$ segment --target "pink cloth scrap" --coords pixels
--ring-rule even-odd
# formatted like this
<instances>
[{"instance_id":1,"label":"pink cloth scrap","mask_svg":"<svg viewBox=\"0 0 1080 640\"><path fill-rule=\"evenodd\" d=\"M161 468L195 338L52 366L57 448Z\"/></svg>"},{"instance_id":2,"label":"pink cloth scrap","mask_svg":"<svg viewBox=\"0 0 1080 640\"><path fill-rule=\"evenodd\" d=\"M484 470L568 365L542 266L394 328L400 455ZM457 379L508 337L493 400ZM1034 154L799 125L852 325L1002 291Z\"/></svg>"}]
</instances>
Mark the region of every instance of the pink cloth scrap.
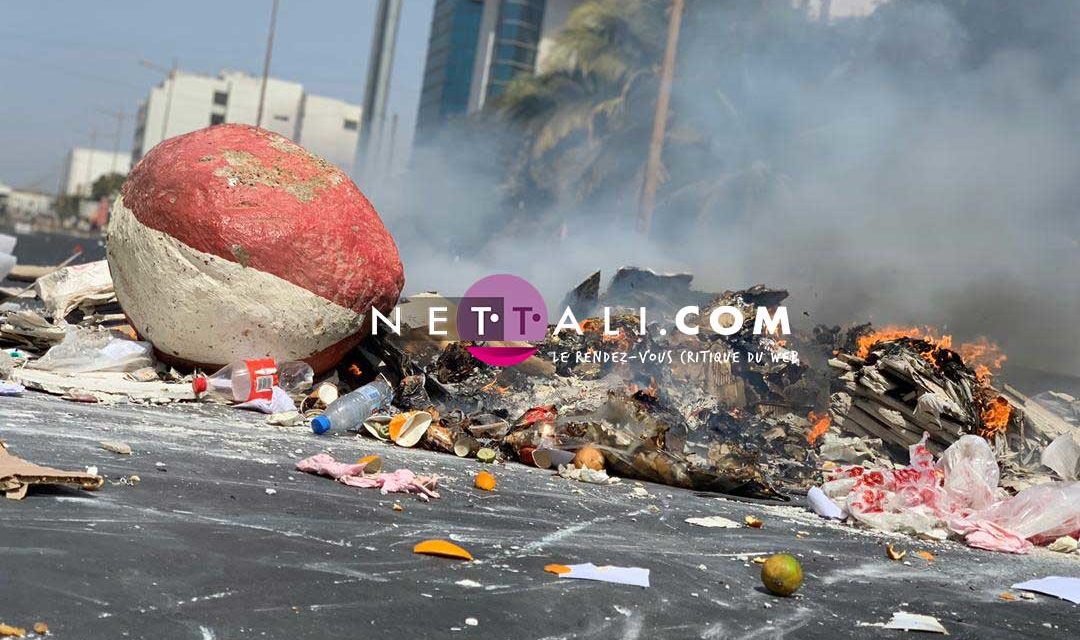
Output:
<instances>
[{"instance_id":1,"label":"pink cloth scrap","mask_svg":"<svg viewBox=\"0 0 1080 640\"><path fill-rule=\"evenodd\" d=\"M407 469L399 469L389 473L364 474L365 464L350 464L339 462L329 454L320 453L297 462L297 469L304 472L330 477L346 485L362 488L379 488L382 494L395 493L413 493L425 500L440 497L436 490L438 480L437 476L420 476Z\"/></svg>"},{"instance_id":2,"label":"pink cloth scrap","mask_svg":"<svg viewBox=\"0 0 1080 640\"><path fill-rule=\"evenodd\" d=\"M976 521L965 535L965 540L969 546L994 551L1021 554L1027 553L1034 545L1022 537L992 522L986 521Z\"/></svg>"}]
</instances>

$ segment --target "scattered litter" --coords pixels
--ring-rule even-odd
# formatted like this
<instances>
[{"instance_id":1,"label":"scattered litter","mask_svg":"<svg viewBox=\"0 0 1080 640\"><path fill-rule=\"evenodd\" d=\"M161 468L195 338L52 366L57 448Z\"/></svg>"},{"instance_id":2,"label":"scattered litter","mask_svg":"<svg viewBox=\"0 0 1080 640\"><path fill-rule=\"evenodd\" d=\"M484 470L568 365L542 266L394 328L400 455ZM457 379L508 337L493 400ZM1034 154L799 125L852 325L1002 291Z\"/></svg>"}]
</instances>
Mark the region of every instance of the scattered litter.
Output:
<instances>
[{"instance_id":1,"label":"scattered litter","mask_svg":"<svg viewBox=\"0 0 1080 640\"><path fill-rule=\"evenodd\" d=\"M548 564L544 566L544 571L555 574L560 574L569 573L571 570L569 566L560 564Z\"/></svg>"},{"instance_id":2,"label":"scattered litter","mask_svg":"<svg viewBox=\"0 0 1080 640\"><path fill-rule=\"evenodd\" d=\"M476 451L476 457L479 461L487 463L493 462L496 458L496 452L492 449L486 447L482 447Z\"/></svg>"},{"instance_id":3,"label":"scattered litter","mask_svg":"<svg viewBox=\"0 0 1080 640\"><path fill-rule=\"evenodd\" d=\"M35 282L34 287L43 304L47 315L55 319L63 319L77 307L86 310L112 302L116 300L114 288L107 261L101 260L93 262L61 268L40 277Z\"/></svg>"},{"instance_id":4,"label":"scattered litter","mask_svg":"<svg viewBox=\"0 0 1080 640\"><path fill-rule=\"evenodd\" d=\"M21 638L25 636L26 632L25 628L11 626L0 622L0 637L16 637Z\"/></svg>"},{"instance_id":5,"label":"scattered litter","mask_svg":"<svg viewBox=\"0 0 1080 640\"><path fill-rule=\"evenodd\" d=\"M732 520L719 516L711 516L707 517L695 517L684 519L687 523L698 526L712 528L741 528L742 525Z\"/></svg>"},{"instance_id":6,"label":"scattered litter","mask_svg":"<svg viewBox=\"0 0 1080 640\"><path fill-rule=\"evenodd\" d=\"M762 528L764 525L764 521L757 517L751 515L747 515L744 519L745 526L752 528Z\"/></svg>"},{"instance_id":7,"label":"scattered litter","mask_svg":"<svg viewBox=\"0 0 1080 640\"><path fill-rule=\"evenodd\" d=\"M583 447L577 451L573 459L573 465L577 468L587 468L596 471L602 471L606 468L603 454L597 449L593 447Z\"/></svg>"},{"instance_id":8,"label":"scattered litter","mask_svg":"<svg viewBox=\"0 0 1080 640\"><path fill-rule=\"evenodd\" d=\"M470 617L465 619L465 624L468 626L478 626L479 623L477 619L475 618Z\"/></svg>"},{"instance_id":9,"label":"scattered litter","mask_svg":"<svg viewBox=\"0 0 1080 640\"><path fill-rule=\"evenodd\" d=\"M127 443L112 441L102 441L98 444L102 449L123 455L132 455L132 449Z\"/></svg>"},{"instance_id":10,"label":"scattered litter","mask_svg":"<svg viewBox=\"0 0 1080 640\"><path fill-rule=\"evenodd\" d=\"M948 632L935 617L927 615L910 613L902 611L898 611L893 614L889 622L881 626L886 629L892 629L908 631L915 631L944 634L948 636Z\"/></svg>"},{"instance_id":11,"label":"scattered litter","mask_svg":"<svg viewBox=\"0 0 1080 640\"><path fill-rule=\"evenodd\" d=\"M399 503L395 502L392 506L392 510L397 512L401 512L404 511L404 507Z\"/></svg>"},{"instance_id":12,"label":"scattered litter","mask_svg":"<svg viewBox=\"0 0 1080 640\"><path fill-rule=\"evenodd\" d=\"M95 473L72 471L65 471L37 465L26 461L9 453L4 444L0 441L0 489L7 498L18 500L24 498L30 485L45 484L57 485L62 484L76 485L86 490L96 490L102 486L104 479Z\"/></svg>"},{"instance_id":13,"label":"scattered litter","mask_svg":"<svg viewBox=\"0 0 1080 640\"><path fill-rule=\"evenodd\" d=\"M363 456L357 460L355 464L360 465L364 465L364 473L369 474L381 472L383 465L382 459L379 455L373 454Z\"/></svg>"},{"instance_id":14,"label":"scattered litter","mask_svg":"<svg viewBox=\"0 0 1080 640\"><path fill-rule=\"evenodd\" d=\"M461 586L469 588L481 588L483 587L482 583L469 579L461 579L463 580L456 581L455 584Z\"/></svg>"},{"instance_id":15,"label":"scattered litter","mask_svg":"<svg viewBox=\"0 0 1080 640\"><path fill-rule=\"evenodd\" d=\"M279 363L272 358L258 358L230 363L211 375L196 374L192 380L192 390L198 397L211 396L225 401L249 404L256 400L273 401L278 388L286 394L300 392L310 388L314 374L312 369L308 364L298 361L283 362ZM290 399L290 410L296 410L295 406ZM277 413L285 410L276 410L268 413Z\"/></svg>"},{"instance_id":16,"label":"scattered litter","mask_svg":"<svg viewBox=\"0 0 1080 640\"><path fill-rule=\"evenodd\" d=\"M433 416L426 411L407 411L395 416L390 420L388 427L390 439L399 446L406 447L413 447L426 435L433 421Z\"/></svg>"},{"instance_id":17,"label":"scattered litter","mask_svg":"<svg viewBox=\"0 0 1080 640\"><path fill-rule=\"evenodd\" d=\"M12 382L0 381L0 396L17 396L22 394L27 388L21 384Z\"/></svg>"},{"instance_id":18,"label":"scattered litter","mask_svg":"<svg viewBox=\"0 0 1080 640\"><path fill-rule=\"evenodd\" d=\"M619 482L619 478L611 477L603 470L599 471L594 470L587 467L577 468L570 465L563 465L558 468L558 475L565 478L587 483L604 485L611 484L615 484Z\"/></svg>"},{"instance_id":19,"label":"scattered litter","mask_svg":"<svg viewBox=\"0 0 1080 640\"><path fill-rule=\"evenodd\" d=\"M1066 600L1074 604L1080 604L1080 578L1072 577L1051 576L1044 578L1031 580L1011 585L1013 589L1036 592Z\"/></svg>"},{"instance_id":20,"label":"scattered litter","mask_svg":"<svg viewBox=\"0 0 1080 640\"><path fill-rule=\"evenodd\" d=\"M294 401L285 390L275 385L270 391L270 398L259 397L252 400L233 405L236 408L241 409L258 411L268 415L296 412L296 406Z\"/></svg>"},{"instance_id":21,"label":"scattered litter","mask_svg":"<svg viewBox=\"0 0 1080 640\"><path fill-rule=\"evenodd\" d=\"M47 624L43 622L36 622L33 626L34 632L39 635L47 635L49 632L49 628Z\"/></svg>"},{"instance_id":22,"label":"scattered litter","mask_svg":"<svg viewBox=\"0 0 1080 640\"><path fill-rule=\"evenodd\" d=\"M265 491L266 494L271 496L276 494L277 490L273 488L266 488Z\"/></svg>"},{"instance_id":23,"label":"scattered litter","mask_svg":"<svg viewBox=\"0 0 1080 640\"><path fill-rule=\"evenodd\" d=\"M897 549L893 544L890 543L886 545L886 554L888 558L894 561L902 561L907 554L906 550Z\"/></svg>"},{"instance_id":24,"label":"scattered litter","mask_svg":"<svg viewBox=\"0 0 1080 640\"><path fill-rule=\"evenodd\" d=\"M972 547L1014 553L1026 553L1035 542L1052 540L1080 529L1080 482L1050 482L1025 489L1006 499L998 487L999 471L993 450L985 439L974 435L963 435L946 449L937 463L928 447L926 434L920 441L909 448L910 465L903 469L868 470L862 467L845 467L830 473L829 479L822 488L825 494L842 502L850 514L861 523L879 530L926 534L945 527L960 536Z\"/></svg>"},{"instance_id":25,"label":"scattered litter","mask_svg":"<svg viewBox=\"0 0 1080 640\"><path fill-rule=\"evenodd\" d=\"M494 475L486 471L481 471L475 475L474 483L475 487L484 491L493 491L496 486L496 479Z\"/></svg>"},{"instance_id":26,"label":"scattered litter","mask_svg":"<svg viewBox=\"0 0 1080 640\"><path fill-rule=\"evenodd\" d=\"M304 419L300 412L293 410L268 415L266 419L266 423L271 425L284 427L295 426L303 423Z\"/></svg>"},{"instance_id":27,"label":"scattered litter","mask_svg":"<svg viewBox=\"0 0 1080 640\"><path fill-rule=\"evenodd\" d=\"M934 554L928 551L920 550L915 552L912 554L930 563L934 562L936 558Z\"/></svg>"},{"instance_id":28,"label":"scattered litter","mask_svg":"<svg viewBox=\"0 0 1080 640\"><path fill-rule=\"evenodd\" d=\"M378 473L365 475L366 464L350 464L339 462L328 454L320 453L297 462L296 468L305 472L330 477L346 485L362 488L379 488L383 495L390 493L414 493L423 499L438 498L439 494L435 490L438 481L437 476L420 476L407 469L399 469L391 473Z\"/></svg>"},{"instance_id":29,"label":"scattered litter","mask_svg":"<svg viewBox=\"0 0 1080 640\"><path fill-rule=\"evenodd\" d=\"M373 429L376 425L369 426L367 420L374 412L389 405L393 398L393 389L386 380L379 378L348 393L339 397L329 405L323 414L312 419L311 427L315 434L321 435L333 429L340 431L353 431L362 425L382 441L390 439L388 434L389 418L385 421L386 430Z\"/></svg>"},{"instance_id":30,"label":"scattered litter","mask_svg":"<svg viewBox=\"0 0 1080 640\"><path fill-rule=\"evenodd\" d=\"M807 500L812 510L818 515L824 518L842 520L847 517L847 513L830 498L817 486L810 488L807 494Z\"/></svg>"},{"instance_id":31,"label":"scattered litter","mask_svg":"<svg viewBox=\"0 0 1080 640\"><path fill-rule=\"evenodd\" d=\"M533 456L534 463L537 467L546 469L553 468L557 469L560 466L571 464L575 457L575 453L571 451L566 451L542 446L533 451Z\"/></svg>"},{"instance_id":32,"label":"scattered litter","mask_svg":"<svg viewBox=\"0 0 1080 640\"><path fill-rule=\"evenodd\" d=\"M473 557L468 551L453 543L445 540L434 539L423 541L415 545L413 551L416 554L430 555L442 557L472 561Z\"/></svg>"},{"instance_id":33,"label":"scattered litter","mask_svg":"<svg viewBox=\"0 0 1080 640\"><path fill-rule=\"evenodd\" d=\"M1041 455L1041 464L1051 469L1064 480L1077 480L1080 476L1080 432L1074 429L1060 435L1044 448Z\"/></svg>"},{"instance_id":34,"label":"scattered litter","mask_svg":"<svg viewBox=\"0 0 1080 640\"><path fill-rule=\"evenodd\" d=\"M571 565L564 565L568 571L562 572L557 572L559 578L580 579L644 587L649 587L649 569L634 567L604 566L597 566L591 563Z\"/></svg>"},{"instance_id":35,"label":"scattered litter","mask_svg":"<svg viewBox=\"0 0 1080 640\"><path fill-rule=\"evenodd\" d=\"M1070 536L1062 536L1057 539L1046 548L1051 551L1068 554L1076 552L1078 548L1078 541L1074 538Z\"/></svg>"},{"instance_id":36,"label":"scattered litter","mask_svg":"<svg viewBox=\"0 0 1080 640\"><path fill-rule=\"evenodd\" d=\"M127 372L154 365L151 343L131 340L112 331L69 326L61 343L51 348L41 357L28 363L26 368L53 372L74 373L105 372Z\"/></svg>"}]
</instances>

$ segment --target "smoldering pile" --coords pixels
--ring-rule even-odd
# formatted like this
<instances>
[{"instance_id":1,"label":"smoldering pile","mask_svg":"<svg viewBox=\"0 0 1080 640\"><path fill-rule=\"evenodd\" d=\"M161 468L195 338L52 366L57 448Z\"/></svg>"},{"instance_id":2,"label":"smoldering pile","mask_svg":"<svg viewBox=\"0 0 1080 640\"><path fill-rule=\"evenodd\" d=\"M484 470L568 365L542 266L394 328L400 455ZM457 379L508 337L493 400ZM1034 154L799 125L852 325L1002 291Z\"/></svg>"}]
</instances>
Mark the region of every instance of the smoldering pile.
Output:
<instances>
[{"instance_id":1,"label":"smoldering pile","mask_svg":"<svg viewBox=\"0 0 1080 640\"><path fill-rule=\"evenodd\" d=\"M702 320L718 305L735 307L751 318L755 307L777 308L789 294L766 286L714 293L693 290L691 274L662 275L645 269L622 268L602 293L598 271L568 294L564 303L580 319L579 331L549 332L533 357L515 368L492 368L473 359L465 348L475 343L438 339L425 331L426 308L447 300L429 293L402 303L402 334L369 339L360 349L369 367L398 382L397 410L426 410L436 418L420 445L465 456L486 445L504 458L544 466L568 461L574 452L589 446L602 452L607 473L698 490L777 499L785 489L802 490L820 480L821 470L837 463L906 463L905 447L929 432L932 446L940 450L967 432L993 438L1003 459L1024 450L1025 412L991 386L992 375L943 343L912 332L875 333L868 324L846 329L821 327L784 336L753 332L749 323L728 337L706 330L690 336L656 320L640 331L639 308L648 307L652 317L666 318L687 305L699 306ZM608 307L606 316L591 315Z\"/></svg>"}]
</instances>

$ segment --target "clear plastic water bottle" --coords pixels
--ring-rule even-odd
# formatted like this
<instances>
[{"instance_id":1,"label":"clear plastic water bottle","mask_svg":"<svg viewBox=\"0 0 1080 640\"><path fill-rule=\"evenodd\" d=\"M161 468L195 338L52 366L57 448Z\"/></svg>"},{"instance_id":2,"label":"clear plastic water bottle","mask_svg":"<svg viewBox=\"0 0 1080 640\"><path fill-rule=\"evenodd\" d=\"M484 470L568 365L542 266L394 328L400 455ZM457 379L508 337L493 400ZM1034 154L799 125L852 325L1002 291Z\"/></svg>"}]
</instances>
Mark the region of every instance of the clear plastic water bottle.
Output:
<instances>
[{"instance_id":1,"label":"clear plastic water bottle","mask_svg":"<svg viewBox=\"0 0 1080 640\"><path fill-rule=\"evenodd\" d=\"M391 386L384 380L380 378L340 397L329 405L323 414L314 418L311 424L313 432L322 435L331 429L340 430L345 430L357 427L376 410L389 405L393 398L393 392Z\"/></svg>"},{"instance_id":2,"label":"clear plastic water bottle","mask_svg":"<svg viewBox=\"0 0 1080 640\"><path fill-rule=\"evenodd\" d=\"M269 399L272 395L273 386L278 386L288 393L299 392L311 387L314 377L313 369L304 362L294 361L278 364L271 358L240 361L230 364L210 376L196 375L192 382L192 387L197 397L208 394L233 402L245 402L260 398Z\"/></svg>"}]
</instances>

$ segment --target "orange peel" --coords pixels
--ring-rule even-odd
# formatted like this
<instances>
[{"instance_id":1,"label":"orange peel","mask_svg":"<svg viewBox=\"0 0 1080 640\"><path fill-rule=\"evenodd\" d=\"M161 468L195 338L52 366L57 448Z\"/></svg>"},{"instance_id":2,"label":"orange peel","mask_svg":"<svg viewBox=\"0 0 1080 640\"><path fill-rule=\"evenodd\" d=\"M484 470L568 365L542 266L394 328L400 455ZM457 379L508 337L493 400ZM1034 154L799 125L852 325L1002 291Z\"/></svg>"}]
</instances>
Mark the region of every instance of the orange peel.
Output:
<instances>
[{"instance_id":1,"label":"orange peel","mask_svg":"<svg viewBox=\"0 0 1080 640\"><path fill-rule=\"evenodd\" d=\"M496 479L494 475L487 471L481 471L474 477L474 483L475 487L484 491L493 491L496 486Z\"/></svg>"},{"instance_id":2,"label":"orange peel","mask_svg":"<svg viewBox=\"0 0 1080 640\"><path fill-rule=\"evenodd\" d=\"M468 551L453 543L445 540L435 539L431 540L426 540L416 544L413 549L414 554L420 554L427 555L472 561L473 557Z\"/></svg>"}]
</instances>

